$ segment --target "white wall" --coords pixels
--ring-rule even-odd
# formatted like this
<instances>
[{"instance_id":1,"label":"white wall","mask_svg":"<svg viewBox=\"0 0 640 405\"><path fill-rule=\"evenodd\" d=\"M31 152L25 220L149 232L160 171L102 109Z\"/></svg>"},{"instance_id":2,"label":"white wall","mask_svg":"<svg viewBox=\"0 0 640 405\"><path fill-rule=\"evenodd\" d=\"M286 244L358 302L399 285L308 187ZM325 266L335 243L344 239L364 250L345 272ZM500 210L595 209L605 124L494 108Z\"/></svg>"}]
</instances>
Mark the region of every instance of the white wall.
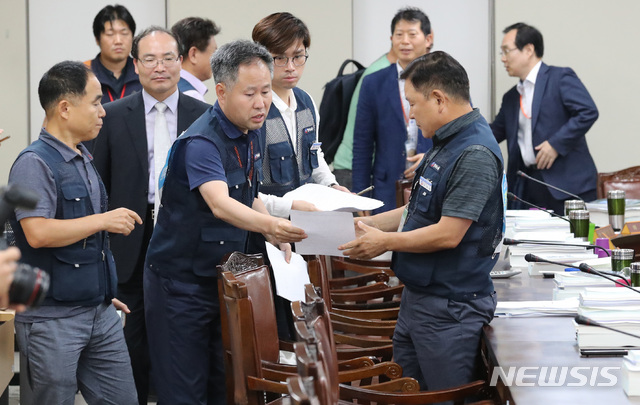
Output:
<instances>
[{"instance_id":1,"label":"white wall","mask_svg":"<svg viewBox=\"0 0 640 405\"><path fill-rule=\"evenodd\" d=\"M354 0L354 58L363 64L368 65L390 49L391 20L399 9L409 6L420 7L429 18L434 35L434 45L432 50L441 50L450 54L464 66L469 77L471 97L474 104L489 121L491 117L491 82L490 73L491 64L490 43L491 33L489 0L372 0ZM476 39L471 42L469 38Z\"/></svg>"},{"instance_id":2,"label":"white wall","mask_svg":"<svg viewBox=\"0 0 640 405\"><path fill-rule=\"evenodd\" d=\"M115 4L99 0L62 0L58 1L44 0L29 0L28 18L29 36L29 49L30 109L31 113L30 122L31 141L36 140L44 117L44 112L40 106L37 94L37 86L42 75L54 64L64 60L74 60L83 61L94 58L99 52L92 30L94 17L106 4ZM165 26L165 0L119 0L116 2L128 8L136 23L136 34L151 25Z\"/></svg>"},{"instance_id":3,"label":"white wall","mask_svg":"<svg viewBox=\"0 0 640 405\"><path fill-rule=\"evenodd\" d=\"M303 1L271 0L267 1L241 0L227 1L217 0L205 2L201 0L167 0L168 26L185 17L194 16L209 18L221 27L221 33L216 38L218 45L237 39L251 39L251 33L256 23L261 19L272 13L286 11L291 13L305 22L310 30L311 42L308 61L299 86L309 92L319 106L324 84L335 77L342 62L352 56L352 16L351 1L341 0ZM206 98L210 103L215 100L213 80L205 82L210 90Z\"/></svg>"},{"instance_id":4,"label":"white wall","mask_svg":"<svg viewBox=\"0 0 640 405\"><path fill-rule=\"evenodd\" d=\"M588 144L599 172L613 171L640 164L638 153L640 149L640 120L636 117L640 110L640 83L637 79L640 60L637 43L640 38L640 24L636 21L640 11L640 2L635 0L613 1L589 0L495 0L496 50L500 46L502 39L502 30L513 23L522 21L537 27L543 33L545 48L543 60L548 64L573 68L590 93L599 110L599 118L587 135ZM516 83L517 79L508 77L496 53L496 101L498 109L503 94Z\"/></svg>"}]
</instances>

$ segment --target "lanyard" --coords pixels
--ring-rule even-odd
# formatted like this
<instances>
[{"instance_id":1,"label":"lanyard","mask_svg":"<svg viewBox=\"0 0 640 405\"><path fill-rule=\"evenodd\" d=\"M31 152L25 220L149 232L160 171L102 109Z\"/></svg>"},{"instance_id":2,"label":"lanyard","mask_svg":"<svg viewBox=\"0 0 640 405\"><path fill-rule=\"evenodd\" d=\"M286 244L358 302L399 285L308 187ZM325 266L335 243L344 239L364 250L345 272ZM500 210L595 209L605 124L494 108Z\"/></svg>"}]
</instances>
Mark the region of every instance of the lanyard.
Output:
<instances>
[{"instance_id":1,"label":"lanyard","mask_svg":"<svg viewBox=\"0 0 640 405\"><path fill-rule=\"evenodd\" d=\"M253 150L253 141L251 141L250 146L247 150L248 154L247 160L248 164L245 172L247 175L247 179L250 187L251 187L251 183L253 176L254 169ZM244 167L242 163L238 149L235 145L234 150L236 154L240 168Z\"/></svg>"},{"instance_id":2,"label":"lanyard","mask_svg":"<svg viewBox=\"0 0 640 405\"><path fill-rule=\"evenodd\" d=\"M113 95L109 89L107 89L108 95L111 102L114 101ZM126 88L126 84L124 84L122 90L121 94L119 98L123 98L125 93Z\"/></svg>"},{"instance_id":3,"label":"lanyard","mask_svg":"<svg viewBox=\"0 0 640 405\"><path fill-rule=\"evenodd\" d=\"M520 95L520 107L521 111L525 117L525 118L530 119L531 119L531 117L527 115L524 109L522 98L522 95Z\"/></svg>"}]
</instances>

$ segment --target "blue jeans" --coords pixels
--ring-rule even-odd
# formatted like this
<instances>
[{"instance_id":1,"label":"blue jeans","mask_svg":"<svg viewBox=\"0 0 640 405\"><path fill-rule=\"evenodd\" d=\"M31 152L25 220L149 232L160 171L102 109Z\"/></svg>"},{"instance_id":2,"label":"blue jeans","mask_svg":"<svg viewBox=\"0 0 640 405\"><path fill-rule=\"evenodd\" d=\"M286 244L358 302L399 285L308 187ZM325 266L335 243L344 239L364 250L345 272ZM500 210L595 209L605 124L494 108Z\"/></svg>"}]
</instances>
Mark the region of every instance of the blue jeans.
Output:
<instances>
[{"instance_id":1,"label":"blue jeans","mask_svg":"<svg viewBox=\"0 0 640 405\"><path fill-rule=\"evenodd\" d=\"M17 340L20 351L26 358L30 385L33 391L33 404L50 404L73 405L78 388L88 404L137 405L137 397L128 353L123 334L121 321L112 304L103 303L78 315L30 323L15 322Z\"/></svg>"}]
</instances>

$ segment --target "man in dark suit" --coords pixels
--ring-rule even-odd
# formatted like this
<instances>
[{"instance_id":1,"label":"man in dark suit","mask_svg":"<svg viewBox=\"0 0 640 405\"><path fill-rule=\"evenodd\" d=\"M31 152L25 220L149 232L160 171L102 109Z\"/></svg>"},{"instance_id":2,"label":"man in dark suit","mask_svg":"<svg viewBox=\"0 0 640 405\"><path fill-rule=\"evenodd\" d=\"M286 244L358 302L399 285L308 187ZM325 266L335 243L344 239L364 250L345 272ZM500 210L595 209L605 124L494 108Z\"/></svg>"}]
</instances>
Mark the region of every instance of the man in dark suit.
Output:
<instances>
[{"instance_id":1,"label":"man in dark suit","mask_svg":"<svg viewBox=\"0 0 640 405\"><path fill-rule=\"evenodd\" d=\"M131 313L127 315L124 331L131 358L140 404L146 404L149 378L149 362L143 300L143 268L147 248L153 229L153 216L158 177L155 160L162 153L155 150L155 135L160 126L156 103L163 102L167 107L162 113L165 117L165 124L171 142L207 109L209 105L179 93L177 86L180 77L181 61L179 43L170 31L157 27L150 27L133 40L132 54L136 71L139 75L144 91L104 105L109 117L104 120L103 127L93 147L94 161L107 189L110 205L132 209L145 219L143 226L135 229L127 239L115 235L111 235L111 247L115 257L119 281L118 298L129 306ZM166 150L159 161L161 165L166 161Z\"/></svg>"},{"instance_id":2,"label":"man in dark suit","mask_svg":"<svg viewBox=\"0 0 640 405\"><path fill-rule=\"evenodd\" d=\"M577 195L587 202L596 199L597 170L588 149L585 136L598 117L598 111L593 100L573 69L549 66L542 62L544 48L542 34L535 28L520 22L505 28L501 49L501 58L509 75L520 79L519 83L507 92L503 97L501 108L491 126L498 143L507 139L508 155L507 179L510 191L528 201L560 213L564 213L564 200L575 198L563 193L518 176L516 171L520 170L533 177Z\"/></svg>"},{"instance_id":3,"label":"man in dark suit","mask_svg":"<svg viewBox=\"0 0 640 405\"><path fill-rule=\"evenodd\" d=\"M427 53L433 45L433 35L428 17L420 9L414 8L400 9L391 22L391 34L392 49L398 58L398 62L386 68L371 74L363 79L358 104L354 131L352 168L353 190L357 192L373 185L374 189L368 196L384 201L384 206L374 211L374 213L384 212L395 208L395 182L406 176L411 177L423 153L432 147L432 140L423 138L415 121L409 118L409 105L404 96L404 81L399 78L408 64L416 58Z\"/></svg>"}]
</instances>

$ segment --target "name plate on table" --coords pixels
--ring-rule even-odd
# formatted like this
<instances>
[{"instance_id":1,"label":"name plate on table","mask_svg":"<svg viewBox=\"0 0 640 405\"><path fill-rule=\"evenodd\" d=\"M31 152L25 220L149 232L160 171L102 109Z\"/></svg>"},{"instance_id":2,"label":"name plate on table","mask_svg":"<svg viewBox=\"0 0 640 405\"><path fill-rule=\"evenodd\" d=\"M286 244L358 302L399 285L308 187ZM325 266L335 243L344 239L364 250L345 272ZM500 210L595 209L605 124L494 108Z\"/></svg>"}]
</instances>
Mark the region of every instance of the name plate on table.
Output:
<instances>
[{"instance_id":1,"label":"name plate on table","mask_svg":"<svg viewBox=\"0 0 640 405\"><path fill-rule=\"evenodd\" d=\"M594 230L594 234L595 232L595 238L604 238L611 239L617 236L611 225L607 225Z\"/></svg>"},{"instance_id":2,"label":"name plate on table","mask_svg":"<svg viewBox=\"0 0 640 405\"><path fill-rule=\"evenodd\" d=\"M628 222L624 224L623 228L620 233L623 234L636 234L640 233L640 221L635 221L633 222Z\"/></svg>"}]
</instances>

